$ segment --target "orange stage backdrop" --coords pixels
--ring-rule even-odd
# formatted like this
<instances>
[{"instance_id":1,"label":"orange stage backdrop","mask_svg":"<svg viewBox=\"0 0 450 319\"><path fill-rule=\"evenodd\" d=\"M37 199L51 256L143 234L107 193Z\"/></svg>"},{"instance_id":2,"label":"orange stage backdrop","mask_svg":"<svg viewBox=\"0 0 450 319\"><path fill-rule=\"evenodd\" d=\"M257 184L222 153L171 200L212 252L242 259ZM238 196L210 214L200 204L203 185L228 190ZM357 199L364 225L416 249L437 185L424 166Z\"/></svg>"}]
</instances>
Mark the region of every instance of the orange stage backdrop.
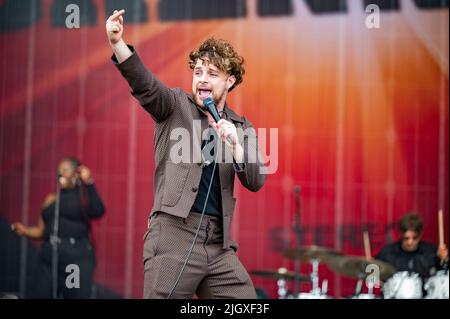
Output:
<instances>
[{"instance_id":1,"label":"orange stage backdrop","mask_svg":"<svg viewBox=\"0 0 450 319\"><path fill-rule=\"evenodd\" d=\"M243 84L231 94L229 103L259 128L278 128L278 168L259 193L251 193L242 187L236 188L237 208L232 235L240 243L239 256L248 270L277 268L283 266L293 270L293 262L281 256L281 251L294 243L293 225L295 213L293 186L301 185L302 244L332 247L346 254L363 254L363 231L369 229L373 253L395 238L394 223L406 211L418 211L426 222L425 239L437 242L437 211L442 207L446 213L446 238L448 243L448 157L449 109L448 104L449 20L448 1L437 1L437 8L420 8L424 4L432 7L436 1L377 1L385 4L398 3L389 10L381 10L380 29L367 29L364 1L228 1L19 1L0 2L0 158L0 214L10 222L18 220L31 224L37 221L44 196L55 188L55 170L58 160L67 155L77 156L91 168L107 209L105 217L93 225L97 259L96 281L127 297L141 298L143 285L142 240L153 198L153 124L150 117L130 96L128 86L110 61L111 52L104 30L106 14L114 8L126 7L125 40L136 47L147 66L167 85L190 90L191 73L187 65L188 52L210 36L228 39L246 59L247 71ZM329 279L330 294L338 298L351 295L356 281L336 275L323 264L320 268L321 279ZM64 28L66 2L82 5L81 29ZM270 297L276 297L275 281L253 277L255 285L266 289ZM302 272L308 273L312 267L303 264ZM304 284L301 291L309 291L310 285Z\"/></svg>"}]
</instances>

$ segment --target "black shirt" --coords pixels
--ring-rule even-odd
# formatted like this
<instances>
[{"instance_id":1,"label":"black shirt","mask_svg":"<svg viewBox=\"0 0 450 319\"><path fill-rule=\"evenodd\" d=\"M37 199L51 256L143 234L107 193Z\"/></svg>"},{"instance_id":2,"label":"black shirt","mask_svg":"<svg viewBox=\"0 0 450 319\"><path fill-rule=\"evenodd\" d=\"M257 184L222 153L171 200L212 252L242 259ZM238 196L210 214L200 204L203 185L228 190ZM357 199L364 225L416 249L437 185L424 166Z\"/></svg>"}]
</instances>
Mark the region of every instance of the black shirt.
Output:
<instances>
[{"instance_id":1,"label":"black shirt","mask_svg":"<svg viewBox=\"0 0 450 319\"><path fill-rule=\"evenodd\" d=\"M95 185L84 185L70 189L61 190L60 198L59 223L58 237L64 238L69 237L79 238L88 237L89 233L89 220L92 218L100 218L104 213L104 206L94 186ZM55 213L55 201L50 205L42 210L42 217L45 225L44 234L44 240L48 240L53 232L54 219Z\"/></svg>"},{"instance_id":2,"label":"black shirt","mask_svg":"<svg viewBox=\"0 0 450 319\"><path fill-rule=\"evenodd\" d=\"M221 218L222 214L222 209L221 192L219 172L219 168L216 164L215 171L214 168L215 164L214 160L215 156L213 146L217 144L218 137L213 128L209 128L207 139L202 141L203 165L204 165L197 195L191 210L193 212L201 213L205 204L206 197L213 172L214 170L214 178L212 183L210 192L205 210L205 214Z\"/></svg>"},{"instance_id":3,"label":"black shirt","mask_svg":"<svg viewBox=\"0 0 450 319\"><path fill-rule=\"evenodd\" d=\"M404 251L401 246L401 241L386 245L375 258L382 261L389 263L395 267L397 272L406 271L417 273L424 279L430 277L432 271L441 269L440 260L437 255L437 246L431 243L421 241L418 246L417 250L413 252Z\"/></svg>"}]
</instances>

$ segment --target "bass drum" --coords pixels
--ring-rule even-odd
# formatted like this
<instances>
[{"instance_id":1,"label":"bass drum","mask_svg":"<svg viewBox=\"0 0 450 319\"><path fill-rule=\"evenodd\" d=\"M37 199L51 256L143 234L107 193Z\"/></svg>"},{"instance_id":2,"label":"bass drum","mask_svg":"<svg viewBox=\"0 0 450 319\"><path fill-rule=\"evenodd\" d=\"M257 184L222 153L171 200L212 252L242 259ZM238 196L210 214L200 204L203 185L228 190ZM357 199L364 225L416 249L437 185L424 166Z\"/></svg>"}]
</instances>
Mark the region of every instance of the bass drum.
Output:
<instances>
[{"instance_id":1,"label":"bass drum","mask_svg":"<svg viewBox=\"0 0 450 319\"><path fill-rule=\"evenodd\" d=\"M422 286L422 280L417 273L410 273L405 271L396 273L384 284L383 289L383 294L385 299L420 299L423 297Z\"/></svg>"},{"instance_id":2,"label":"bass drum","mask_svg":"<svg viewBox=\"0 0 450 319\"><path fill-rule=\"evenodd\" d=\"M435 276L429 278L425 284L424 287L427 293L426 295L426 299L449 299L449 275L448 271L438 271Z\"/></svg>"}]
</instances>

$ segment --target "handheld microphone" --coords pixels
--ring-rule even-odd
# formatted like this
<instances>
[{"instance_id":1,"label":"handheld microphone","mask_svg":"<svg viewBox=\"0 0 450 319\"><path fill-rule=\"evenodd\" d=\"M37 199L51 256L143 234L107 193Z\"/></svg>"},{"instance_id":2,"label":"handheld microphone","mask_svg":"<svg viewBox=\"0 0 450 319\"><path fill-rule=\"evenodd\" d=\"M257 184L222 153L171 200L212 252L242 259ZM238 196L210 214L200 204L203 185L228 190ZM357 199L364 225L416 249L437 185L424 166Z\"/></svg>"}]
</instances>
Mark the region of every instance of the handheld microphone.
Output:
<instances>
[{"instance_id":1,"label":"handheld microphone","mask_svg":"<svg viewBox=\"0 0 450 319\"><path fill-rule=\"evenodd\" d=\"M220 117L218 112L214 101L212 97L208 97L202 101L204 106L211 115L215 121L216 123L220 121ZM228 142L232 145L236 144L235 143L230 134L226 138Z\"/></svg>"}]
</instances>

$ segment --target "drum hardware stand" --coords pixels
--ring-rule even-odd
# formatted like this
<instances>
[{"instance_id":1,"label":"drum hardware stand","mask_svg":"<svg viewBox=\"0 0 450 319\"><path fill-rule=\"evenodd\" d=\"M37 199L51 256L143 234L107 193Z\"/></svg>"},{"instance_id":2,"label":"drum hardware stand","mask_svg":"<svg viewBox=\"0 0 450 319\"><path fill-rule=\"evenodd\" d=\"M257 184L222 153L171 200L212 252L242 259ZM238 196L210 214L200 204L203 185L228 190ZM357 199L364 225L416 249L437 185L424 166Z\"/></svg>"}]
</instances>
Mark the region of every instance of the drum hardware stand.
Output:
<instances>
[{"instance_id":1,"label":"drum hardware stand","mask_svg":"<svg viewBox=\"0 0 450 319\"><path fill-rule=\"evenodd\" d=\"M357 299L360 295L362 290L362 286L364 281L364 274L361 272L359 272L358 275L358 280L356 286L355 292L355 296Z\"/></svg>"},{"instance_id":2,"label":"drum hardware stand","mask_svg":"<svg viewBox=\"0 0 450 319\"><path fill-rule=\"evenodd\" d=\"M368 295L372 297L374 297L373 290L373 283L369 283L368 286Z\"/></svg>"},{"instance_id":3,"label":"drum hardware stand","mask_svg":"<svg viewBox=\"0 0 450 319\"><path fill-rule=\"evenodd\" d=\"M373 291L374 289L375 283L373 279L371 278L367 279L367 278L364 280L365 274L365 273L362 268L361 268L358 273L358 280L356 286L354 297L356 299L375 299L375 296ZM363 286L364 281L366 284L368 289L368 290L367 294L361 293Z\"/></svg>"},{"instance_id":4,"label":"drum hardware stand","mask_svg":"<svg viewBox=\"0 0 450 319\"><path fill-rule=\"evenodd\" d=\"M323 279L322 284L322 289L320 288L319 283L319 263L320 263L319 259L316 258L311 260L312 267L312 271L310 276L312 283L312 288L310 292L311 295L317 296L326 295L328 288L328 281Z\"/></svg>"},{"instance_id":5,"label":"drum hardware stand","mask_svg":"<svg viewBox=\"0 0 450 319\"><path fill-rule=\"evenodd\" d=\"M286 299L287 293L287 291L286 280L281 278L277 280L278 289L278 293L279 299Z\"/></svg>"},{"instance_id":6,"label":"drum hardware stand","mask_svg":"<svg viewBox=\"0 0 450 319\"><path fill-rule=\"evenodd\" d=\"M329 280L325 279L322 282L322 287L321 291L323 296L326 296L328 291L328 281Z\"/></svg>"},{"instance_id":7,"label":"drum hardware stand","mask_svg":"<svg viewBox=\"0 0 450 319\"><path fill-rule=\"evenodd\" d=\"M319 295L321 294L321 290L319 286L319 274L318 276L319 260L317 259L312 259L311 263L312 265L312 271L311 275L312 287L311 293L314 295Z\"/></svg>"},{"instance_id":8,"label":"drum hardware stand","mask_svg":"<svg viewBox=\"0 0 450 319\"><path fill-rule=\"evenodd\" d=\"M51 266L52 274L52 298L57 300L58 296L58 256L58 245L60 241L59 237L59 227L60 207L61 187L59 178L60 178L59 174L58 177L56 187L56 199L55 204L53 226L52 233L50 236L50 241L52 248L52 268Z\"/></svg>"},{"instance_id":9,"label":"drum hardware stand","mask_svg":"<svg viewBox=\"0 0 450 319\"><path fill-rule=\"evenodd\" d=\"M372 298L372 300L375 296L373 292L373 289L375 285L374 281L371 279L367 280L366 279L366 283L368 288L368 295L367 293L368 298Z\"/></svg>"},{"instance_id":10,"label":"drum hardware stand","mask_svg":"<svg viewBox=\"0 0 450 319\"><path fill-rule=\"evenodd\" d=\"M296 205L295 222L294 226L295 240L295 247L296 251L300 251L301 241L301 206L300 197L301 189L299 186L295 186L293 192L294 190L295 201ZM299 279L300 271L300 258L295 258L294 263L294 276L295 274L294 283L294 295L298 294L300 290L300 283Z\"/></svg>"}]
</instances>

